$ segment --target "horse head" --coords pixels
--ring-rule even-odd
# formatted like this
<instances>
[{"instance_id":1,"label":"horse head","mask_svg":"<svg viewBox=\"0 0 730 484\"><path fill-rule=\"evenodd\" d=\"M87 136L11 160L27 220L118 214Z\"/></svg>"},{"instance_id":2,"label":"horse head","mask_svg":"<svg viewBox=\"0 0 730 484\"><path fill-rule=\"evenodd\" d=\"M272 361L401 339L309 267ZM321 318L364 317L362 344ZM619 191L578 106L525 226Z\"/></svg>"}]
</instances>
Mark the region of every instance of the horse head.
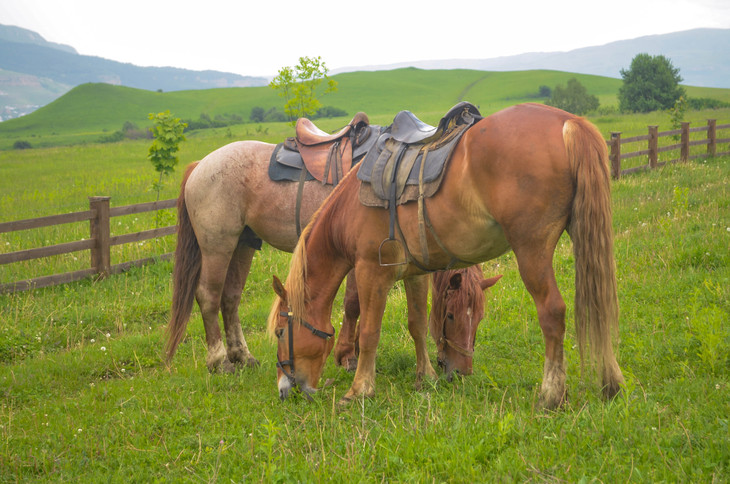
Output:
<instances>
[{"instance_id":1,"label":"horse head","mask_svg":"<svg viewBox=\"0 0 730 484\"><path fill-rule=\"evenodd\" d=\"M499 275L485 280L478 265L470 268L440 272L433 275L433 290L432 307L429 319L430 332L438 347L438 362L450 381L454 372L464 375L473 374L472 364L476 333L480 322L484 316L484 291L495 284L502 276Z\"/></svg>"},{"instance_id":2,"label":"horse head","mask_svg":"<svg viewBox=\"0 0 730 484\"><path fill-rule=\"evenodd\" d=\"M316 392L317 386L323 372L326 360L334 345L334 328L327 321L328 331L321 330L314 326L304 317L304 304L297 304L291 300L289 292L275 275L273 281L273 288L278 297L273 307L269 319L269 330L277 338L277 378L280 400L286 399L293 388L298 386L306 397L310 398L310 394ZM316 325L322 328L326 325Z\"/></svg>"}]
</instances>

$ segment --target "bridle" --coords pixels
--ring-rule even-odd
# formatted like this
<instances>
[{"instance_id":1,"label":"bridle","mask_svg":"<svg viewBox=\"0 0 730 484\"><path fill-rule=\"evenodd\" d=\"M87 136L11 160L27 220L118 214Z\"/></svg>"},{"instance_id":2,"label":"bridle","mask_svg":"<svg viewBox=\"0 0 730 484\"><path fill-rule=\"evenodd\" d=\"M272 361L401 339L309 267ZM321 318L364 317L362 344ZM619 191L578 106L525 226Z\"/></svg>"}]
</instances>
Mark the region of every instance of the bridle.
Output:
<instances>
[{"instance_id":1,"label":"bridle","mask_svg":"<svg viewBox=\"0 0 730 484\"><path fill-rule=\"evenodd\" d=\"M277 353L277 366L287 378L292 387L296 386L296 381L294 375L295 370L294 363L293 338L293 322L295 317L291 311L285 312L283 311L278 314L287 317L288 327L289 360L280 361ZM328 333L313 327L310 323L300 317L296 317L302 325L316 336L325 340L329 340L329 338L333 337L335 333ZM290 371L288 373L284 366L289 366ZM305 391L305 395L309 396Z\"/></svg>"},{"instance_id":2,"label":"bridle","mask_svg":"<svg viewBox=\"0 0 730 484\"><path fill-rule=\"evenodd\" d=\"M437 349L442 353L445 349L447 345L463 356L468 358L472 358L475 350L466 348L454 342L447 338L446 333L446 322L447 314L443 314L441 318L442 323L441 325L442 327L441 334L437 342ZM444 313L446 313L446 306L444 303Z\"/></svg>"}]
</instances>

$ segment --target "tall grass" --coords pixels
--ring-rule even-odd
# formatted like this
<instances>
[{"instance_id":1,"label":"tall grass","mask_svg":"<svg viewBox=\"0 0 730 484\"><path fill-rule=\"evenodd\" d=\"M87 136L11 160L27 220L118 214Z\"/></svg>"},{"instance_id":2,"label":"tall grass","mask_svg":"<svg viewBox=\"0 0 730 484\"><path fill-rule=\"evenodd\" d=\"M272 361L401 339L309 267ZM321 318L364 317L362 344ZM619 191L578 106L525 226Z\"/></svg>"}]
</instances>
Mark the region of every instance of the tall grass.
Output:
<instances>
[{"instance_id":1,"label":"tall grass","mask_svg":"<svg viewBox=\"0 0 730 484\"><path fill-rule=\"evenodd\" d=\"M619 360L627 380L624 393L605 403L589 372L582 376L572 327L573 259L569 237L561 238L554 259L558 281L569 308L566 353L569 399L565 409L546 413L535 408L541 379L544 347L532 300L522 284L512 253L485 264L485 274L505 274L488 295L487 315L478 332L473 375L449 383L442 379L414 389L415 357L405 321L405 294L400 284L391 291L379 347L376 396L339 409L335 403L351 384L352 376L328 361L323 378L334 380L309 402L302 398L278 402L275 378L275 347L263 332L272 296L271 275L286 276L289 256L266 246L256 256L239 312L250 348L262 363L261 368L240 370L236 375L210 374L205 365L206 347L200 314L195 308L186 338L169 368L164 364L163 346L171 296L171 262L156 263L96 282L90 280L0 297L0 482L141 482L174 481L235 482L490 482L494 481L727 482L730 474L729 420L730 410L730 207L730 157L667 166L651 172L628 175L612 185L621 312ZM13 175L0 177L2 221L86 209L89 195L111 195L113 205L148 201L154 196L144 190L154 177L142 142L0 153L0 164ZM183 144L182 165L230 140L225 129L196 136ZM629 131L630 116L603 128ZM3 251L27 242L1 236ZM178 180L171 180L162 197L176 196ZM17 275L31 278L35 263L19 269ZM333 318L341 321L342 306L337 298ZM63 234L41 235L56 243ZM430 354L435 364L435 345L429 340ZM135 221L121 221L137 231Z\"/></svg>"}]
</instances>

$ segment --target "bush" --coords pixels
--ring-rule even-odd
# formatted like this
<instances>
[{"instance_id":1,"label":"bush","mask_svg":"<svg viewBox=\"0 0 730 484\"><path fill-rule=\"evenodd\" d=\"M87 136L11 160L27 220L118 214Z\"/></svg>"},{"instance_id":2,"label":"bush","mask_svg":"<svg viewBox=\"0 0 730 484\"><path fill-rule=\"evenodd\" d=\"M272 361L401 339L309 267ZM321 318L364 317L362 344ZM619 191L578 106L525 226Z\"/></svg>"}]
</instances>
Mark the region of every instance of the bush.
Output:
<instances>
[{"instance_id":1,"label":"bush","mask_svg":"<svg viewBox=\"0 0 730 484\"><path fill-rule=\"evenodd\" d=\"M694 110L711 109L717 109L726 108L730 107L730 103L722 101L716 99L706 98L687 98L687 102L690 109Z\"/></svg>"},{"instance_id":2,"label":"bush","mask_svg":"<svg viewBox=\"0 0 730 484\"><path fill-rule=\"evenodd\" d=\"M336 117L347 116L347 112L341 109L328 106L326 106L319 109L313 117L312 119L323 118L331 118Z\"/></svg>"},{"instance_id":3,"label":"bush","mask_svg":"<svg viewBox=\"0 0 730 484\"><path fill-rule=\"evenodd\" d=\"M24 141L18 140L20 141L16 141L13 145L13 148L17 150L29 149L33 148L29 141Z\"/></svg>"},{"instance_id":4,"label":"bush","mask_svg":"<svg viewBox=\"0 0 730 484\"><path fill-rule=\"evenodd\" d=\"M599 106L598 98L594 95L588 94L586 88L575 78L571 78L567 83L566 88L560 85L556 86L552 93L551 97L545 104L556 107L577 115L582 115L590 111L596 110Z\"/></svg>"}]
</instances>

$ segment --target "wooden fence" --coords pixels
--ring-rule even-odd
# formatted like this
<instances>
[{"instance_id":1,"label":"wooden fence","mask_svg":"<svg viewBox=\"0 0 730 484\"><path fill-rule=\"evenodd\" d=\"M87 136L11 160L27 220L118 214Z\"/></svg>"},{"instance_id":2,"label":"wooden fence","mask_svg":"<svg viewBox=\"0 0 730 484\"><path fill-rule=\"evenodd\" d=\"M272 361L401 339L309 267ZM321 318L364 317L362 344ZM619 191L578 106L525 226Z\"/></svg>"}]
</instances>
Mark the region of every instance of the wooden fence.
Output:
<instances>
[{"instance_id":1,"label":"wooden fence","mask_svg":"<svg viewBox=\"0 0 730 484\"><path fill-rule=\"evenodd\" d=\"M648 126L648 134L626 138L621 138L621 132L612 132L611 137L607 142L610 149L611 170L613 178L618 179L621 175L641 170L652 169L669 163L682 162L704 156L730 155L730 144L725 151L718 151L718 145L725 143L730 143L730 137L724 138L717 138L718 131L730 129L730 124L717 125L716 119L708 119L706 126L690 128L690 122L683 122L680 129L660 132L658 130L658 126ZM622 160L646 155L648 160L646 164L626 169L621 168ZM647 149L628 153L622 153L622 145L637 142L647 142ZM659 161L659 153L676 151L679 150L679 157L665 161ZM675 138L679 136L679 143L670 144L659 147L659 138L666 137ZM707 145L704 153L691 154L690 150L692 146ZM690 140L690 133L704 132L708 134L702 139Z\"/></svg>"},{"instance_id":2,"label":"wooden fence","mask_svg":"<svg viewBox=\"0 0 730 484\"><path fill-rule=\"evenodd\" d=\"M0 265L81 251L90 250L91 258L90 268L81 270L20 281L0 284L0 293L14 292L36 288L40 288L80 280L89 276L105 277L110 274L120 273L134 266L140 266L154 261L159 257L145 258L111 265L111 247L165 236L176 233L176 225L120 235L112 237L110 229L111 218L121 216L172 208L177 204L175 199L110 208L110 197L89 197L90 210L45 217L0 223L0 233L12 232L90 220L90 238L83 240L0 254ZM163 260L172 258L172 252L158 256Z\"/></svg>"},{"instance_id":3,"label":"wooden fence","mask_svg":"<svg viewBox=\"0 0 730 484\"><path fill-rule=\"evenodd\" d=\"M176 230L176 225L111 237L110 232L110 218L120 216L172 208L176 205L176 199L110 208L110 197L89 197L90 208L86 211L4 223L0 223L0 233L10 232L88 220L90 221L90 239L7 253L0 254L0 265L86 250L91 250L91 268L14 282L0 284L0 293L13 292L55 285L79 280L89 276L103 277L122 272L133 266L140 266L154 261L159 257L146 258L111 265L111 247L174 234ZM730 124L717 125L716 120L710 119L705 126L690 129L690 123L682 123L681 129L659 132L657 126L649 126L647 135L621 138L621 132L613 132L607 144L610 149L610 156L612 176L617 179L623 174L646 169L652 169L669 163L686 161L703 156L730 155L730 144L725 151L718 151L718 146L730 142L730 138L717 138L718 131L730 129ZM623 160L647 155L647 164L624 169L620 168ZM625 153L622 152L622 144L647 142L648 149ZM659 162L659 153L679 150L679 158ZM659 147L659 138L679 136L679 143ZM690 148L699 145L707 145L705 153L691 154ZM690 140L690 133L707 131L706 136L698 140ZM164 260L172 258L172 252L158 256Z\"/></svg>"}]
</instances>

